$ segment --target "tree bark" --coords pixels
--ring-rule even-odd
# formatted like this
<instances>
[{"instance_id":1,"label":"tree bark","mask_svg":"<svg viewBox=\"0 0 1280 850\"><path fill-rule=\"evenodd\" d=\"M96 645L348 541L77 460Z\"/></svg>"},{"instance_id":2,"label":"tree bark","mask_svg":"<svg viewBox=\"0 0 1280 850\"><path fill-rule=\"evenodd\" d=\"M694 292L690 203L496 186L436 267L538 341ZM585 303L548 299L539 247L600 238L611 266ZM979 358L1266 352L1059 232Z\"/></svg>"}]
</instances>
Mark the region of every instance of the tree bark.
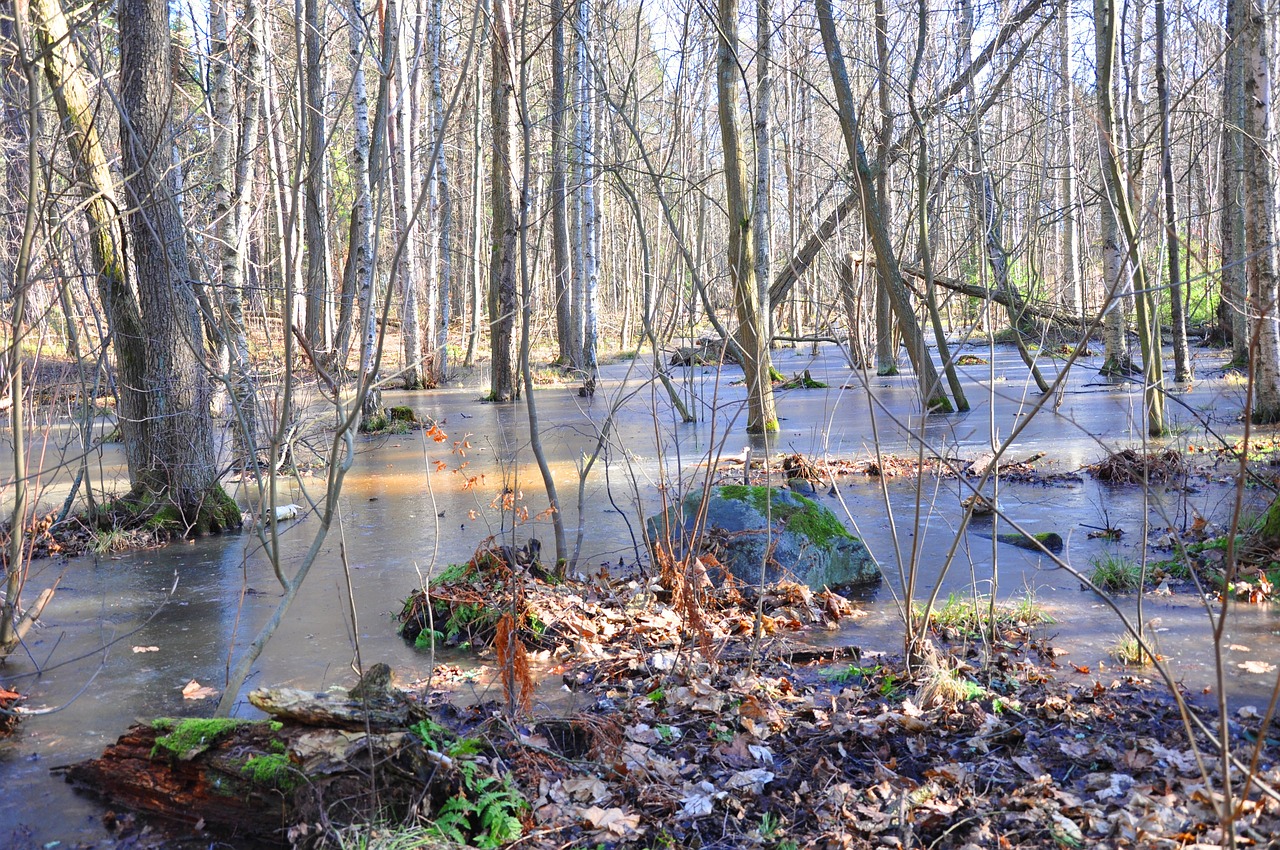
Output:
<instances>
[{"instance_id":1,"label":"tree bark","mask_svg":"<svg viewBox=\"0 0 1280 850\"><path fill-rule=\"evenodd\" d=\"M1276 305L1280 289L1277 249L1275 139L1271 73L1272 65L1271 24L1265 3L1260 0L1250 0L1247 30L1249 66L1244 82L1245 100L1251 105L1245 136L1245 187L1247 199L1247 234L1249 307L1251 322L1251 374L1254 391L1252 417L1256 423L1280 423L1280 313Z\"/></svg>"},{"instance_id":2,"label":"tree bark","mask_svg":"<svg viewBox=\"0 0 1280 850\"><path fill-rule=\"evenodd\" d=\"M1159 103L1160 121L1161 176L1164 190L1164 210L1168 260L1171 316L1175 365L1175 382L1189 382L1192 377L1185 318L1180 259L1180 250L1177 226L1176 187L1173 178L1170 105L1165 54L1166 38L1166 0L1155 0L1156 60L1155 73Z\"/></svg>"},{"instance_id":3,"label":"tree bark","mask_svg":"<svg viewBox=\"0 0 1280 850\"><path fill-rule=\"evenodd\" d=\"M516 298L517 221L513 206L515 190L513 168L515 162L514 145L515 94L514 85L513 0L492 0L491 49L492 67L491 106L493 146L491 168L492 217L489 304L491 350L491 401L510 402L516 396L513 351Z\"/></svg>"},{"instance_id":4,"label":"tree bark","mask_svg":"<svg viewBox=\"0 0 1280 850\"><path fill-rule=\"evenodd\" d=\"M116 334L116 349L137 349L129 356L145 362L142 383L146 404L138 422L121 418L122 429L141 429L146 453L133 484L136 495L175 504L191 522L217 485L210 410L210 388L204 363L196 298L189 270L185 226L173 194L171 176L163 166L170 161L172 134L169 110L173 97L169 8L163 0L121 0L119 7L121 66L121 145L128 200L128 217L141 318L141 335Z\"/></svg>"},{"instance_id":5,"label":"tree bark","mask_svg":"<svg viewBox=\"0 0 1280 850\"><path fill-rule=\"evenodd\" d=\"M331 323L328 308L331 287L330 268L328 177L326 164L327 138L326 93L327 74L325 48L327 33L325 9L326 0L304 0L304 38L306 65L304 122L306 157L304 224L306 253L306 334L313 351L323 355L330 353L332 348Z\"/></svg>"},{"instance_id":6,"label":"tree bark","mask_svg":"<svg viewBox=\"0 0 1280 850\"><path fill-rule=\"evenodd\" d=\"M433 335L430 378L434 384L446 380L449 374L448 345L448 332L452 317L453 264L452 260L453 206L450 191L448 161L444 145L446 129L442 79L442 64L444 60L444 39L442 17L443 0L430 0L429 43L431 70L430 86L434 121L432 155L436 157L434 176L433 219L435 223L432 234L435 245L434 261L438 262L438 310L435 327L427 330Z\"/></svg>"},{"instance_id":7,"label":"tree bark","mask_svg":"<svg viewBox=\"0 0 1280 850\"><path fill-rule=\"evenodd\" d=\"M1223 123L1221 147L1221 289L1217 314L1224 337L1231 341L1233 365L1244 366L1248 363L1250 325L1246 315L1247 292L1246 272L1245 130L1247 111L1244 89L1247 61L1245 30L1248 14L1248 0L1226 0L1225 36L1226 45L1223 75Z\"/></svg>"},{"instance_id":8,"label":"tree bark","mask_svg":"<svg viewBox=\"0 0 1280 850\"><path fill-rule=\"evenodd\" d=\"M567 78L564 0L551 0L552 32L551 146L550 205L552 236L552 278L560 362L565 365L574 364L571 301L572 296L567 177L568 168L567 133Z\"/></svg>"},{"instance_id":9,"label":"tree bark","mask_svg":"<svg viewBox=\"0 0 1280 850\"><path fill-rule=\"evenodd\" d=\"M1075 154L1076 139L1073 88L1070 66L1069 20L1070 0L1062 0L1062 7L1059 13L1058 40L1059 77L1061 106L1059 120L1064 148L1063 177L1061 184L1063 217L1061 266L1063 274L1061 293L1063 309L1076 316L1084 316L1084 303L1080 259L1080 231L1081 211L1078 196Z\"/></svg>"},{"instance_id":10,"label":"tree bark","mask_svg":"<svg viewBox=\"0 0 1280 850\"><path fill-rule=\"evenodd\" d=\"M761 317L763 311L756 282L752 217L747 207L748 185L739 127L738 82L739 68L738 45L738 0L719 0L719 27L717 43L717 95L719 124L723 149L728 221L728 260L738 320L738 340L743 353L742 363L748 396L748 433L775 432L778 428L771 378L772 371L766 327Z\"/></svg>"}]
</instances>

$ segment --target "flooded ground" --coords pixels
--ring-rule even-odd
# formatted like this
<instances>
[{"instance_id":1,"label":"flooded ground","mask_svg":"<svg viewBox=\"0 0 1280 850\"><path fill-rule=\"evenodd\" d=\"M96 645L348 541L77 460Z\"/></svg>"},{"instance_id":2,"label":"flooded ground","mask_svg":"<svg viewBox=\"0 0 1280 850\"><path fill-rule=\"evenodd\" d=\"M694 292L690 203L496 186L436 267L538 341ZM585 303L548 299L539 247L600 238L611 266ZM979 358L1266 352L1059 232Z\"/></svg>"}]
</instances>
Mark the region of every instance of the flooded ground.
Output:
<instances>
[{"instance_id":1,"label":"flooded ground","mask_svg":"<svg viewBox=\"0 0 1280 850\"><path fill-rule=\"evenodd\" d=\"M595 581L603 568L616 577L639 563L641 519L660 510L664 485L669 494L703 479L710 456L753 450L836 457L916 453L922 433L928 451L971 460L1022 428L1007 455L1017 460L1044 451L1043 468L1068 472L1142 439L1140 387L1101 381L1096 357L1080 361L1044 409L1013 350L966 349L993 362L964 368L972 411L921 421L912 377L864 378L848 369L835 348L781 350L774 365L787 376L806 370L830 388L780 392L781 431L769 447L744 432L738 369L676 369L677 386L701 421L681 424L644 364L621 363L605 369L602 393L588 403L571 388L540 389L536 401L572 547L579 524L584 536L578 572ZM255 534L246 532L148 551L38 563L28 594L61 578L59 589L27 647L0 671L0 683L28 694L27 707L49 712L25 720L14 737L0 743L0 775L9 799L0 812L0 845L47 846L103 838L102 806L72 793L49 769L95 755L138 718L210 713L213 702L184 700L181 689L192 680L220 690L229 666L269 616L281 592ZM465 559L490 535L512 538L493 502L509 487L532 516L513 537L539 537L549 553L553 539L549 522L535 517L547 504L529 446L525 407L481 404L476 387L386 396L440 423L449 439L437 443L421 433L358 440L358 456L342 492L340 521L328 534L312 574L246 686L287 684L317 690L351 684L357 645L364 664L385 660L404 682L427 677L431 659L396 637L392 618L423 573ZM884 567L887 583L862 604L868 615L824 640L889 651L901 645L894 591L900 561L915 560L925 586L935 581L954 539L967 490L956 480L853 480L817 498L848 519ZM1067 542L1065 557L1079 570L1109 550L1140 558L1144 519L1156 536L1198 514L1225 521L1236 495L1229 483L1157 490L1102 485L1084 477L1055 484L1001 484L1000 504L1012 519L1034 531L1057 531ZM1113 614L1071 576L1034 553L990 541L991 524L975 526L965 537L943 581L944 592L990 591L994 579L999 597L1032 593L1056 621L1045 628L1071 662L1108 678L1114 669L1107 653L1122 631ZM1237 435L1245 385L1222 374L1218 355L1198 352L1199 382L1170 396L1171 445L1205 444L1209 431ZM1153 622L1160 649L1192 692L1213 684L1203 603L1186 594L1146 599L1144 618ZM1272 679L1244 672L1236 663L1274 654L1280 619L1265 605L1235 608L1228 631L1231 701L1265 703ZM282 569L292 572L315 537L319 522L307 516L284 525ZM577 468L614 408L609 453L592 469L579 504ZM283 494L282 500L299 504L320 496L320 473ZM541 711L572 712L574 699L550 682ZM119 473L119 459L94 456L92 475L109 481ZM44 501L56 505L71 478L48 476ZM1127 531L1120 544L1089 538L1086 532L1106 525ZM478 694L496 687L482 675L473 683ZM1060 363L1046 360L1050 379Z\"/></svg>"}]
</instances>

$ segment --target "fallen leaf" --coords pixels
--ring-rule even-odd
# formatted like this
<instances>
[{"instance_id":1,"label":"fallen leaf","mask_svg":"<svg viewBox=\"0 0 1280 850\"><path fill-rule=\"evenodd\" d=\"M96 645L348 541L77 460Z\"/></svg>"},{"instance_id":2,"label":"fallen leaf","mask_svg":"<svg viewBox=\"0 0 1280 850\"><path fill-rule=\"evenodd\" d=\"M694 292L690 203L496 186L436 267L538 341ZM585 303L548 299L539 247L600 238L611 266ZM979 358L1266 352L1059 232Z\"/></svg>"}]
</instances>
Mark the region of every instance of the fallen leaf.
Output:
<instances>
[{"instance_id":1,"label":"fallen leaf","mask_svg":"<svg viewBox=\"0 0 1280 850\"><path fill-rule=\"evenodd\" d=\"M159 652L159 646L132 646L132 651L136 653Z\"/></svg>"},{"instance_id":2,"label":"fallen leaf","mask_svg":"<svg viewBox=\"0 0 1280 850\"><path fill-rule=\"evenodd\" d=\"M736 772L726 780L725 787L731 790L751 789L752 793L758 794L762 793L764 786L774 779L775 774L762 768L757 768Z\"/></svg>"},{"instance_id":3,"label":"fallen leaf","mask_svg":"<svg viewBox=\"0 0 1280 850\"><path fill-rule=\"evenodd\" d=\"M1276 665L1260 661L1256 661L1251 660L1236 665L1247 672L1255 674L1265 674L1270 673L1276 670Z\"/></svg>"},{"instance_id":4,"label":"fallen leaf","mask_svg":"<svg viewBox=\"0 0 1280 850\"><path fill-rule=\"evenodd\" d=\"M200 685L197 680L191 679L182 689L182 694L185 699L196 700L205 699L217 695L218 691L210 687Z\"/></svg>"},{"instance_id":5,"label":"fallen leaf","mask_svg":"<svg viewBox=\"0 0 1280 850\"><path fill-rule=\"evenodd\" d=\"M607 809L603 809L597 806L592 806L582 812L582 819L594 829L601 829L618 836L623 836L638 829L640 820L639 815L627 814L623 809L615 807Z\"/></svg>"}]
</instances>

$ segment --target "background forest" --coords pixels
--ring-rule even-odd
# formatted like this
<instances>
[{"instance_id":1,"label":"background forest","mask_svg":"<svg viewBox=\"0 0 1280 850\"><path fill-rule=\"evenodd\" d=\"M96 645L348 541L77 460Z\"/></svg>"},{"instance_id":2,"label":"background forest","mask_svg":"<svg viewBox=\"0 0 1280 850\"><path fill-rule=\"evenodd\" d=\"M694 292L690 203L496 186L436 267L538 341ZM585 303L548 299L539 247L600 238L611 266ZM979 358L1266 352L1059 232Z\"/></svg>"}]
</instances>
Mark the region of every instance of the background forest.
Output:
<instances>
[{"instance_id":1,"label":"background forest","mask_svg":"<svg viewBox=\"0 0 1280 850\"><path fill-rule=\"evenodd\" d=\"M751 431L777 427L769 380L771 344L838 341L852 365L891 375L906 354L930 409L966 407L948 346L1010 326L1029 367L1034 349L1101 328L1109 373L1145 372L1151 432L1163 430L1161 344L1172 336L1176 381L1188 380L1187 327L1231 346L1238 364L1254 363L1254 419L1280 417L1276 323L1266 320L1275 304L1271 17L1260 4L975 4L733 4L430 2L82 6L41 1L5 5L3 265L12 375L32 351L106 367L81 374L116 391L133 480L187 509L210 488L215 461L205 409L235 421L241 463L288 426L256 393L302 357L339 386L359 377L366 415L376 411L378 386L433 387L484 367L493 401L516 397L533 361L555 360L592 391L601 354L663 358L663 349L711 333L746 370Z\"/></svg>"}]
</instances>

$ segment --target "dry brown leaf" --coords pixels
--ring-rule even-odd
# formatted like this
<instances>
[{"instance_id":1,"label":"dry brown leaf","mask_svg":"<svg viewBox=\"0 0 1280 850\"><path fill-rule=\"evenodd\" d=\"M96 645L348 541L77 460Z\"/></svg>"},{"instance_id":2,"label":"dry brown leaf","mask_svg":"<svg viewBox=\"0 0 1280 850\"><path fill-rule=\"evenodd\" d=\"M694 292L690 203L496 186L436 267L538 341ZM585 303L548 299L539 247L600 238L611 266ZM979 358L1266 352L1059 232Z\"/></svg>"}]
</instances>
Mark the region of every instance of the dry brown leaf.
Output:
<instances>
[{"instance_id":1,"label":"dry brown leaf","mask_svg":"<svg viewBox=\"0 0 1280 850\"><path fill-rule=\"evenodd\" d=\"M197 680L191 679L182 689L183 699L196 700L204 699L218 695L218 691L210 687L200 685Z\"/></svg>"}]
</instances>

